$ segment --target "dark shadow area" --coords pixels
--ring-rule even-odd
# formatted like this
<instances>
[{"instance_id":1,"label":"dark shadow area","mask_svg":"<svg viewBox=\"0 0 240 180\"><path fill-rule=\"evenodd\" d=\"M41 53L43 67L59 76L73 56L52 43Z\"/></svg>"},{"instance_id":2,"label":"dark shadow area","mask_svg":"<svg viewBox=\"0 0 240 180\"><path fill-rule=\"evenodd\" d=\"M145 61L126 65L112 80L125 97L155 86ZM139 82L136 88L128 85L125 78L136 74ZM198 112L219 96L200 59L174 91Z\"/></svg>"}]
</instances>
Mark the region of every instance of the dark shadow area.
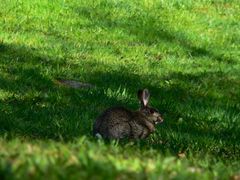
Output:
<instances>
[{"instance_id":1,"label":"dark shadow area","mask_svg":"<svg viewBox=\"0 0 240 180\"><path fill-rule=\"evenodd\" d=\"M132 73L127 69L121 67L117 70L109 72L97 72L84 74L82 75L86 82L98 86L94 89L82 90L61 87L54 83L54 74L47 76L43 70L46 65L54 69L54 63L59 63L64 68L65 65L64 60L54 60L36 53L32 49L11 44L1 44L0 65L1 72L0 81L0 92L5 93L3 98L0 101L0 135L9 138L13 138L19 136L39 139L70 140L83 135L91 136L91 129L93 121L99 113L108 107L112 106L121 105L134 109L138 108L138 103L134 93L140 88L147 87L151 93L151 103L163 113L165 121L163 125L158 127L156 134L152 138L153 140L142 141L143 145L161 150L167 149L176 152L183 150L187 150L192 148L191 144L196 142L202 145L203 151L209 151L218 155L232 157L240 154L238 140L240 137L238 121L226 122L222 122L216 118L206 120L204 116L198 116L194 114L198 110L191 112L189 108L182 112L181 110L190 103L195 104L197 108L203 108L211 106L223 109L228 116L236 117L239 113L239 106L230 106L225 103L225 99L229 97L227 87L232 84L237 85L238 82L227 79L222 81L219 74L212 73L208 73L192 75L184 74L171 74L164 78L180 81L184 84L176 84L166 87L157 88L151 82L151 77L144 75L140 76ZM215 82L217 87L224 84L227 86L219 92L222 96L216 97L210 94L202 95L190 87L201 84L204 80L211 88L211 83ZM120 99L106 93L107 88L117 91L120 86L127 89L127 92L132 96L131 100ZM232 100L233 104L236 104L240 94L236 94ZM218 141L228 145L228 149L218 143ZM212 143L216 149L207 150ZM208 139L211 143L206 145L203 139ZM185 121L178 123L179 117ZM95 64L90 62L92 67ZM177 137L173 135L177 133Z\"/></svg>"},{"instance_id":2,"label":"dark shadow area","mask_svg":"<svg viewBox=\"0 0 240 180\"><path fill-rule=\"evenodd\" d=\"M89 91L90 90L76 90L59 86L54 83L54 79L47 76L43 70L45 66L50 64L49 69L53 68L58 61L52 60L48 57L40 56L29 48L6 44L1 44L1 52L0 56L1 62L0 66L1 70L0 79L0 87L1 93L4 93L5 97L0 100L0 118L1 124L0 129L1 135L6 135L10 138L17 135L35 138L60 139L70 140L74 137L82 135L91 134L91 121L95 118L97 112L94 106L97 104L101 107L101 102L107 101L115 101L108 97L106 97L101 89ZM56 65L64 66L64 60Z\"/></svg>"}]
</instances>

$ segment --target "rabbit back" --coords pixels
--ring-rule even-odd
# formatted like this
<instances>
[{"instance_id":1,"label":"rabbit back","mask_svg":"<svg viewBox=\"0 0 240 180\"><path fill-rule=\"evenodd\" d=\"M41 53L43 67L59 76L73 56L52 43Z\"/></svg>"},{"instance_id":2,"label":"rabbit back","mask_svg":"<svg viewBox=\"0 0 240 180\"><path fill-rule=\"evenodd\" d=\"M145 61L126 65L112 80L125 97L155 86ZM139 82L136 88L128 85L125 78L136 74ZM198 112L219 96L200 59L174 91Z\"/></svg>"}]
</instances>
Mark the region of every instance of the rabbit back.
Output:
<instances>
[{"instance_id":1,"label":"rabbit back","mask_svg":"<svg viewBox=\"0 0 240 180\"><path fill-rule=\"evenodd\" d=\"M95 136L98 132L103 138L115 139L128 138L146 138L152 131L151 122L150 124L142 114L138 112L134 112L122 107L112 107L114 108L110 108L105 111L97 118L93 127L93 132Z\"/></svg>"}]
</instances>

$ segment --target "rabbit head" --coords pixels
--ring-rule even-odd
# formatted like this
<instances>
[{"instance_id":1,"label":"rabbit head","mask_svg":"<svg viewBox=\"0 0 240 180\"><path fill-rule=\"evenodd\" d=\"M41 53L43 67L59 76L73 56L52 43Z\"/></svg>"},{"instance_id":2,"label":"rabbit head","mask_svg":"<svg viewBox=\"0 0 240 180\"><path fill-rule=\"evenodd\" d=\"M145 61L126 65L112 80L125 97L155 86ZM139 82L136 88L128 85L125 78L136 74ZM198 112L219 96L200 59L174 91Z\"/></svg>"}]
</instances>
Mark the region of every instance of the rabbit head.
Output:
<instances>
[{"instance_id":1,"label":"rabbit head","mask_svg":"<svg viewBox=\"0 0 240 180\"><path fill-rule=\"evenodd\" d=\"M163 121L163 119L161 115L158 111L158 110L149 106L148 104L150 96L150 94L148 90L146 89L142 90L139 90L138 93L138 97L141 104L141 106L139 110L140 112L141 113L145 115L149 121L156 125L156 124L164 122Z\"/></svg>"}]
</instances>

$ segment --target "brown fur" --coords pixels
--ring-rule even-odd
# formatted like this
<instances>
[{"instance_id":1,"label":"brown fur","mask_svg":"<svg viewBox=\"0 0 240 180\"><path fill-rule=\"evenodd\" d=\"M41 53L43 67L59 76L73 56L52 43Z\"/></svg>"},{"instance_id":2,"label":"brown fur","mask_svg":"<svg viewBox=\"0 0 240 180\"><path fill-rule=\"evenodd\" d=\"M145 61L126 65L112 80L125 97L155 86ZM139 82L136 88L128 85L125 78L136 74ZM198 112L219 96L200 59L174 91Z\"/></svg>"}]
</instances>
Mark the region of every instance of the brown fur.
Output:
<instances>
[{"instance_id":1,"label":"brown fur","mask_svg":"<svg viewBox=\"0 0 240 180\"><path fill-rule=\"evenodd\" d=\"M149 107L145 104L146 105L139 110L137 111L132 111L127 109L123 107L113 107L106 110L97 118L94 124L93 129L93 135L100 134L103 138L114 139L131 138L138 139L142 139L148 137L155 129L155 125L157 121L162 122L163 120L159 113L154 119L152 114L148 114L144 113L150 109L154 109ZM148 100L149 96L149 94L147 98ZM142 103L142 98L141 101Z\"/></svg>"}]
</instances>

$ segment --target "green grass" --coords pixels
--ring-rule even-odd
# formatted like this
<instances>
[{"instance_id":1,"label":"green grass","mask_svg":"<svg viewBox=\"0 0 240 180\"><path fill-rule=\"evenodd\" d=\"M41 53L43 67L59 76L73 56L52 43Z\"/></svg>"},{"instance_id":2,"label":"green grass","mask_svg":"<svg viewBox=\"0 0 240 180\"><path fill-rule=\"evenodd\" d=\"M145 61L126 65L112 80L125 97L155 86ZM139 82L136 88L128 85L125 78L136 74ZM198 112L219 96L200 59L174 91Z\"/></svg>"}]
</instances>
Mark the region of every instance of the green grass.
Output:
<instances>
[{"instance_id":1,"label":"green grass","mask_svg":"<svg viewBox=\"0 0 240 180\"><path fill-rule=\"evenodd\" d=\"M84 1L56 0L52 1L42 0L17 0L11 1L1 0L0 7L0 179L43 179L47 176L51 179L137 179L226 179L240 174L240 30L240 3L236 0L203 1L179 0L170 1L138 0L92 0ZM96 139L91 135L92 125L95 119L105 108L117 105L122 105L131 109L138 109L136 90L147 87L151 93L151 104L163 114L165 121L148 139L134 142L108 142ZM93 84L97 88L89 89L73 89L60 86L53 81L58 78L70 79ZM179 158L178 153L184 153L185 157Z\"/></svg>"}]
</instances>

